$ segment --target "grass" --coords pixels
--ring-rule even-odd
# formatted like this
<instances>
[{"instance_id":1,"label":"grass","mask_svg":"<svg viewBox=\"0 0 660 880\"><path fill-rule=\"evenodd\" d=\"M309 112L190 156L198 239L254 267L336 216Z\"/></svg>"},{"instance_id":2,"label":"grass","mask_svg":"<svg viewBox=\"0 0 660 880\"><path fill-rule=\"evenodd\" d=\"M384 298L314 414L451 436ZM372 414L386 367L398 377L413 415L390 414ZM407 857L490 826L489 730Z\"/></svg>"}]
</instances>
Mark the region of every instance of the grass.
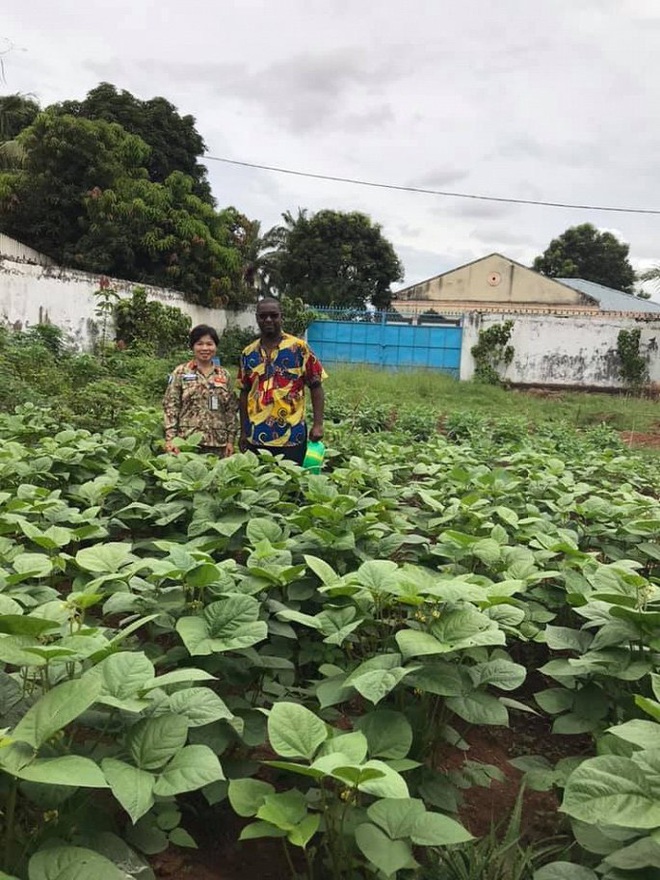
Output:
<instances>
[{"instance_id":1,"label":"grass","mask_svg":"<svg viewBox=\"0 0 660 880\"><path fill-rule=\"evenodd\" d=\"M352 407L358 407L362 401L391 405L394 410L403 405L426 405L440 416L452 412L468 410L495 417L516 416L524 418L534 424L546 421L561 421L580 429L605 424L618 431L632 431L636 433L660 433L660 412L657 402L652 399L621 394L591 392L553 391L548 393L512 390L470 382L460 382L448 375L433 371L392 372L366 366L331 366L326 387L328 395L339 394Z\"/></svg>"}]
</instances>

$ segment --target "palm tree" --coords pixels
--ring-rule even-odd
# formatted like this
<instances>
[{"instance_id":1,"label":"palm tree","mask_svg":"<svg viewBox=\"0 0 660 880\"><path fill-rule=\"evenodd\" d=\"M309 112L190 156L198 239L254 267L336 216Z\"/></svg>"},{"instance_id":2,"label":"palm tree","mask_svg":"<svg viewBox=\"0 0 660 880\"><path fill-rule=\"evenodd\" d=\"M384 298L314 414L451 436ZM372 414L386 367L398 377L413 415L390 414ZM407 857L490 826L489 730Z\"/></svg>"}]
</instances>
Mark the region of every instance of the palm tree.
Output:
<instances>
[{"instance_id":1,"label":"palm tree","mask_svg":"<svg viewBox=\"0 0 660 880\"><path fill-rule=\"evenodd\" d=\"M281 228L276 226L262 234L260 221L251 221L247 226L243 243L243 252L244 264L243 279L247 288L258 295L277 295L279 287L279 251L282 245L282 239Z\"/></svg>"}]
</instances>

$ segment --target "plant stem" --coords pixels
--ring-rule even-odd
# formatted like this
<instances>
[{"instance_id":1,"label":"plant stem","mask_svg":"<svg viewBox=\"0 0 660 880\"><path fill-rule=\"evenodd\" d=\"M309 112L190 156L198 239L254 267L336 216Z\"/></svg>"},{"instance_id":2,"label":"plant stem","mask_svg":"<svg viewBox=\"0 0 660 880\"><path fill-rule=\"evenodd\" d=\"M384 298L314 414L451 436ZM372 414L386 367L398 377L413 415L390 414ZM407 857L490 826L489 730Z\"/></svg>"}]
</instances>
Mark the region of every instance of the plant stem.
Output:
<instances>
[{"instance_id":1,"label":"plant stem","mask_svg":"<svg viewBox=\"0 0 660 880\"><path fill-rule=\"evenodd\" d=\"M14 846L14 829L18 787L18 779L13 777L8 796L5 817L4 856L4 869L8 872L12 866L11 863L11 858Z\"/></svg>"},{"instance_id":2,"label":"plant stem","mask_svg":"<svg viewBox=\"0 0 660 880\"><path fill-rule=\"evenodd\" d=\"M283 837L282 840L283 847L286 859L292 878L296 877L296 872L288 845L286 837Z\"/></svg>"}]
</instances>

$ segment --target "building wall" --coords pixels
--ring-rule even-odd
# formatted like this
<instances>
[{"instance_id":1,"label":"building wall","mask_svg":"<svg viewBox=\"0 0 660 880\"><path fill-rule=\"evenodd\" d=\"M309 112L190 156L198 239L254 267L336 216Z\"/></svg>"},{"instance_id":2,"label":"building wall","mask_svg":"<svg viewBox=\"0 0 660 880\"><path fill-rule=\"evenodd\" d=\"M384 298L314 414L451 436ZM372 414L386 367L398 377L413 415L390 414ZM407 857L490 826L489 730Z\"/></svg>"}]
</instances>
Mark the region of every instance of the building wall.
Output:
<instances>
[{"instance_id":1,"label":"building wall","mask_svg":"<svg viewBox=\"0 0 660 880\"><path fill-rule=\"evenodd\" d=\"M93 293L99 288L99 276L52 266L35 265L17 260L0 259L0 322L20 330L41 323L49 323L59 326L79 349L88 349L92 346L97 330L96 303ZM137 286L145 287L149 299L177 307L190 316L193 325L204 323L211 325L220 333L228 326L255 328L254 309L239 313L216 309L211 309L186 302L179 292L110 278L111 286L123 297L129 297Z\"/></svg>"},{"instance_id":2,"label":"building wall","mask_svg":"<svg viewBox=\"0 0 660 880\"><path fill-rule=\"evenodd\" d=\"M11 260L45 266L54 266L55 262L49 257L1 233L0 234L0 258L7 258Z\"/></svg>"},{"instance_id":3,"label":"building wall","mask_svg":"<svg viewBox=\"0 0 660 880\"><path fill-rule=\"evenodd\" d=\"M619 376L619 367L616 352L618 332L622 329L641 328L640 351L648 355L650 380L660 383L660 320L640 321L618 313L605 316L565 317L549 315L508 315L504 313L470 314L464 316L460 374L462 380L472 379L474 372L474 361L470 350L478 340L479 330L512 319L514 324L511 340L515 352L513 361L502 375L512 383L551 386L575 386L589 388L613 389L625 387Z\"/></svg>"},{"instance_id":4,"label":"building wall","mask_svg":"<svg viewBox=\"0 0 660 880\"><path fill-rule=\"evenodd\" d=\"M593 302L580 293L498 255L492 255L481 260L396 293L397 301L413 300L417 302L426 301L431 308L435 304L459 304L477 308L483 304L526 304L538 306L563 305L572 306L594 306Z\"/></svg>"}]
</instances>

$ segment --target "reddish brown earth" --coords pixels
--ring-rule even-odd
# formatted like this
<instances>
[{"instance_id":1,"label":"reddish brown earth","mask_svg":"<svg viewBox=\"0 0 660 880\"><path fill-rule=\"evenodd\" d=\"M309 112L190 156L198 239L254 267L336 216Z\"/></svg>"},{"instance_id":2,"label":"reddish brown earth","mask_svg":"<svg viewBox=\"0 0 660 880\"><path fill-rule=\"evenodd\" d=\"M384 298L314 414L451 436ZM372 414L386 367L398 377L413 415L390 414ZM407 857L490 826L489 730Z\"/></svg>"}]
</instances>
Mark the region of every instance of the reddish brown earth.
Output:
<instances>
[{"instance_id":1,"label":"reddish brown earth","mask_svg":"<svg viewBox=\"0 0 660 880\"><path fill-rule=\"evenodd\" d=\"M648 433L642 433L631 431L620 432L620 439L632 448L660 448L660 433L656 431Z\"/></svg>"}]
</instances>

